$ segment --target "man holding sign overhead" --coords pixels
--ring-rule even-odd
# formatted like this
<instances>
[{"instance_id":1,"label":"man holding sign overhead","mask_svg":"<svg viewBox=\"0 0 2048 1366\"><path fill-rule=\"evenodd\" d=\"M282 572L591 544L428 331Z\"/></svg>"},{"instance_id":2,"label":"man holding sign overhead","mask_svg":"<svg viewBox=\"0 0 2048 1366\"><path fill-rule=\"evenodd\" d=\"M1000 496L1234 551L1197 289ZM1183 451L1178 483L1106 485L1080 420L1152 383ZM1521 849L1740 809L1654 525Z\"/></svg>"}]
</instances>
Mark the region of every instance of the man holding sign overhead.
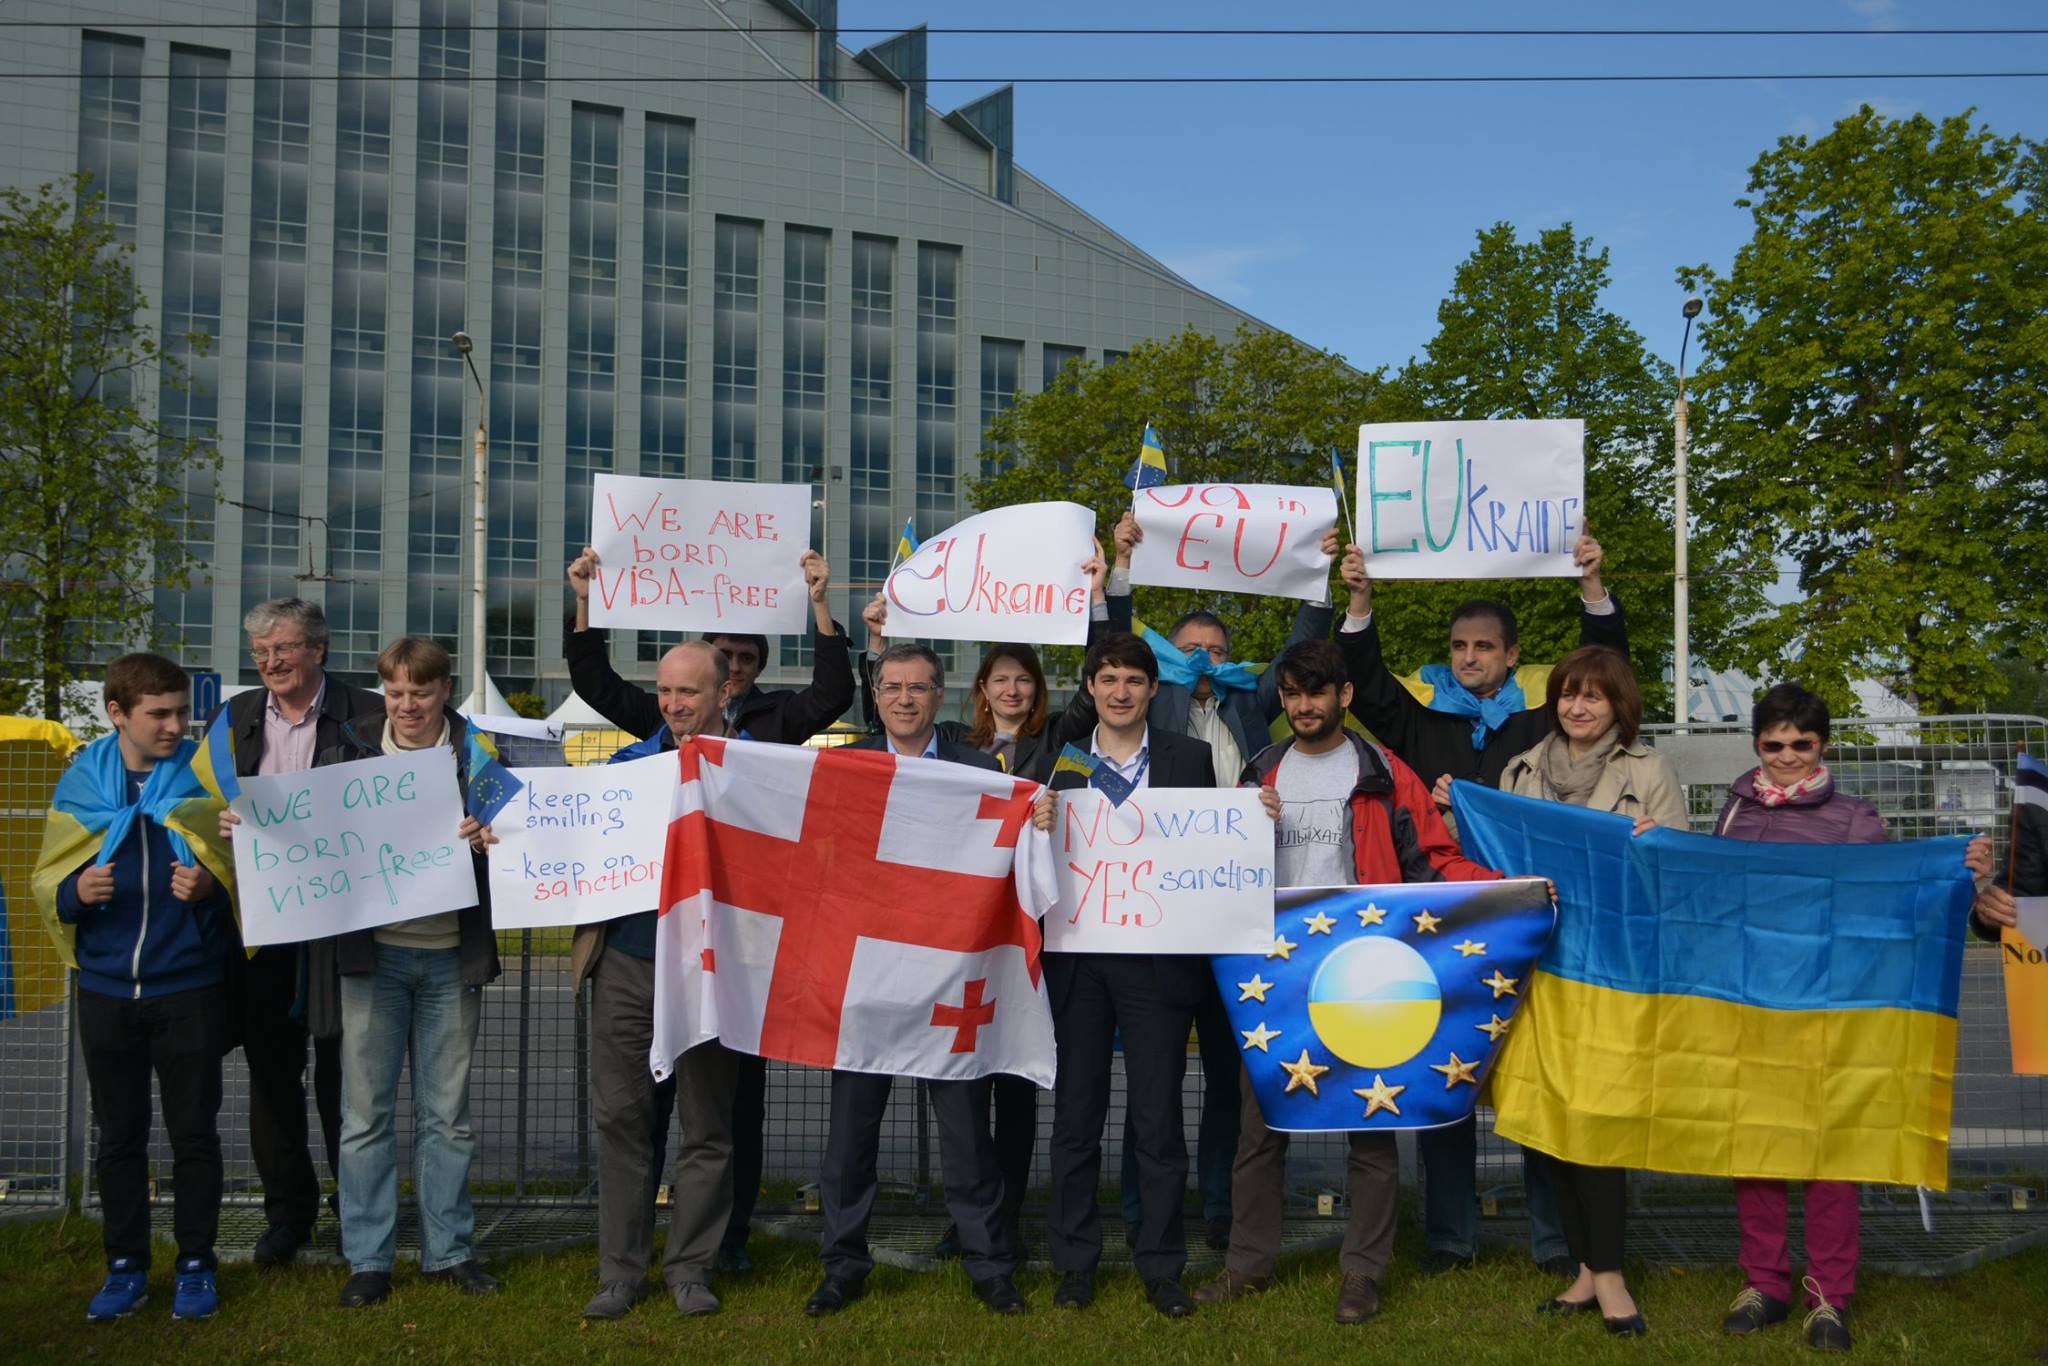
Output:
<instances>
[{"instance_id":1,"label":"man holding sign overhead","mask_svg":"<svg viewBox=\"0 0 2048 1366\"><path fill-rule=\"evenodd\" d=\"M1430 785L1440 806L1448 806L1449 783L1463 777L1493 788L1512 758L1532 747L1553 729L1554 700L1531 699L1516 674L1521 652L1513 610L1492 600L1473 600L1457 608L1449 625L1450 664L1432 664L1421 671L1427 702L1389 670L1373 615L1374 586L1360 545L1348 545L1339 570L1349 590L1348 612L1336 636L1353 688L1351 714ZM1420 1133L1417 1148L1425 1168L1427 1270L1443 1270L1471 1263L1477 1249L1476 1125L1472 1121ZM1605 645L1627 654L1626 625L1620 606L1601 581L1602 547L1582 528L1570 555L1579 575L1582 645ZM1530 1198L1532 1252L1538 1262L1562 1275L1571 1267L1554 1193L1542 1180L1525 1172Z\"/></svg>"}]
</instances>

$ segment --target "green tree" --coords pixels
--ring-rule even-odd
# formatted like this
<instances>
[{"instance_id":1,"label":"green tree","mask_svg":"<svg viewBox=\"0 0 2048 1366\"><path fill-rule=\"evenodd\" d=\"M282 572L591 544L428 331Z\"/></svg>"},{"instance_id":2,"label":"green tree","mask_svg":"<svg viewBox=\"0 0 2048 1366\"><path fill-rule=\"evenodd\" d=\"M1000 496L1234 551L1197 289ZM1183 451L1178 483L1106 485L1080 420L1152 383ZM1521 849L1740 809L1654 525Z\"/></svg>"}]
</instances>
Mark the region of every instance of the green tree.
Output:
<instances>
[{"instance_id":1,"label":"green tree","mask_svg":"<svg viewBox=\"0 0 2048 1366\"><path fill-rule=\"evenodd\" d=\"M1358 424L1392 415L1383 373L1357 371L1335 356L1306 346L1285 334L1245 327L1227 341L1189 330L1165 342L1144 342L1111 366L1074 363L1050 391L1025 397L993 421L987 437L1014 462L972 486L980 509L1035 501L1068 500L1095 508L1106 551L1110 529L1131 501L1122 479L1138 456L1145 424L1153 424L1165 449L1171 482L1234 482L1327 485L1329 447L1355 451ZM1234 652L1241 659L1269 659L1288 634L1296 605L1284 600L1141 586L1136 592L1135 613L1161 629L1188 609L1210 608L1232 623Z\"/></svg>"},{"instance_id":2,"label":"green tree","mask_svg":"<svg viewBox=\"0 0 2048 1366\"><path fill-rule=\"evenodd\" d=\"M1582 419L1586 425L1586 525L1607 553L1602 576L1628 612L1631 648L1652 716L1668 715L1670 691L1662 678L1671 661L1673 540L1670 412L1676 389L1672 369L1648 351L1641 336L1600 302L1609 281L1608 253L1564 224L1522 241L1511 224L1500 223L1481 231L1438 310L1439 331L1400 375L1401 387L1416 408L1409 416L1439 419ZM1481 596L1506 602L1520 620L1524 659L1552 662L1577 644L1581 610L1574 580L1397 583L1375 593L1374 606L1390 659L1406 669L1442 657L1450 613L1463 600ZM1696 655L1726 620L1730 596L1718 586L1707 594L1695 589L1692 634ZM1693 549L1694 573L1713 561L1711 545Z\"/></svg>"},{"instance_id":3,"label":"green tree","mask_svg":"<svg viewBox=\"0 0 2048 1366\"><path fill-rule=\"evenodd\" d=\"M142 402L152 376L164 387L180 387L184 372L163 356L143 321L147 305L132 279L131 247L121 242L86 174L33 192L0 188L0 557L0 646L12 672L29 674L46 717L61 717L64 684L84 676L88 661L108 648L153 640L153 588L185 584L192 564L169 530L184 499L186 471L213 468L218 457L200 442L167 431ZM209 339L194 335L188 343L204 349Z\"/></svg>"},{"instance_id":4,"label":"green tree","mask_svg":"<svg viewBox=\"0 0 2048 1366\"><path fill-rule=\"evenodd\" d=\"M1971 125L1970 118L1887 120L1866 106L1816 140L1787 136L1753 165L1745 199L1754 230L1725 277L1703 265L1680 270L1679 281L1708 295L1698 421L1703 523L1749 542L1754 569L1794 566L1799 596L1755 613L1735 630L1727 660L1757 674L1797 677L1839 705L1855 676L1884 678L1928 712L1972 704L2005 691L1995 658L2008 651L2038 663L2048 639L2036 572L2048 533L2040 395L2048 366L2048 206L2042 202L2042 148Z\"/></svg>"}]
</instances>

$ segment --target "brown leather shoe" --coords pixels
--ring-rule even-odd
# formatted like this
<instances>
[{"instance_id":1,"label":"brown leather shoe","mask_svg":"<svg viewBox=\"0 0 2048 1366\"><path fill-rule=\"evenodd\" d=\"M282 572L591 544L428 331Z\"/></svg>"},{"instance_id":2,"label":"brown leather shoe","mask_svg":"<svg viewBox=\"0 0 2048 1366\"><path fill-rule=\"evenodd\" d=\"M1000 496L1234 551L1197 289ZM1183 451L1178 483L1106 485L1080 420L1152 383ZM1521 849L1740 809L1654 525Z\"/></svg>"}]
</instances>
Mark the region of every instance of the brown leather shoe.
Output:
<instances>
[{"instance_id":1,"label":"brown leather shoe","mask_svg":"<svg viewBox=\"0 0 2048 1366\"><path fill-rule=\"evenodd\" d=\"M1346 1274L1336 1304L1335 1321L1340 1324L1361 1324L1375 1316L1379 1308L1379 1299L1373 1279L1362 1275Z\"/></svg>"},{"instance_id":2,"label":"brown leather shoe","mask_svg":"<svg viewBox=\"0 0 2048 1366\"><path fill-rule=\"evenodd\" d=\"M1270 1279L1261 1277L1247 1277L1226 1267L1220 1274L1194 1291L1193 1298L1199 1304L1217 1304L1264 1292L1271 1284Z\"/></svg>"}]
</instances>

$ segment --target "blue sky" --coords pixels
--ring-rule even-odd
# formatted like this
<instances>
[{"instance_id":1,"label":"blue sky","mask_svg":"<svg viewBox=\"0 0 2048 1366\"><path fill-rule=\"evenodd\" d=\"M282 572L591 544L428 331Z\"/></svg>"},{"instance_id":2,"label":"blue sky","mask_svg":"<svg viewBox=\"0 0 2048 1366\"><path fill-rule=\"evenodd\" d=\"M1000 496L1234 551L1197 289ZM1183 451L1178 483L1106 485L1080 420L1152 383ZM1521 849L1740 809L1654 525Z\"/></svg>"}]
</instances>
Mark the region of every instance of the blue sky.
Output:
<instances>
[{"instance_id":1,"label":"blue sky","mask_svg":"<svg viewBox=\"0 0 2048 1366\"><path fill-rule=\"evenodd\" d=\"M1971 107L1998 133L2048 137L2048 79L1568 85L1242 86L1018 86L1015 141L1019 163L1196 282L1254 315L1363 366L1401 364L1435 332L1435 309L1479 228L1506 219L1525 234L1566 221L1612 251L1610 304L1661 354L1675 361L1680 329L1677 265L1704 261L1724 269L1747 236L1747 215L1734 207L1755 158L1785 134L1817 135L1865 101L1889 115L1953 115ZM933 33L932 77L1125 74L1470 74L1627 72L1846 72L2048 70L2048 37L1361 38L1000 36ZM1216 0L1110 4L1055 0L1000 5L981 0L841 0L840 24L1095 27L1779 28L2048 27L2048 5L2010 0L1727 0L1707 8L1616 3L1254 4ZM930 103L944 111L977 97L987 86L933 85ZM841 41L855 50L880 36L846 33Z\"/></svg>"}]
</instances>

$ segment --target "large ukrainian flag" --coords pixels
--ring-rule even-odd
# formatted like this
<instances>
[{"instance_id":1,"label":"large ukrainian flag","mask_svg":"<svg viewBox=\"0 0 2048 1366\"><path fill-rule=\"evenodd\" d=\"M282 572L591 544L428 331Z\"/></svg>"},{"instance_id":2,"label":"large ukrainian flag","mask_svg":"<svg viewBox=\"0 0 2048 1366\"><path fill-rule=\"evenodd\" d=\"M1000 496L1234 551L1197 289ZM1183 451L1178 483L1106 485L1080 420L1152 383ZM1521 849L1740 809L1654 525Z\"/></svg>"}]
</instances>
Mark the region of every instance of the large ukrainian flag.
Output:
<instances>
[{"instance_id":1,"label":"large ukrainian flag","mask_svg":"<svg viewBox=\"0 0 2048 1366\"><path fill-rule=\"evenodd\" d=\"M1972 889L1959 837L1877 845L1820 846L1746 842L1659 829L1636 839L1626 818L1455 783L1453 802L1467 854L1510 875L1546 875L1557 884L1559 924L1490 1078L1498 1133L1531 1147L1582 1164L1730 1177L1872 1181L1946 1188L1963 935Z\"/></svg>"}]
</instances>

